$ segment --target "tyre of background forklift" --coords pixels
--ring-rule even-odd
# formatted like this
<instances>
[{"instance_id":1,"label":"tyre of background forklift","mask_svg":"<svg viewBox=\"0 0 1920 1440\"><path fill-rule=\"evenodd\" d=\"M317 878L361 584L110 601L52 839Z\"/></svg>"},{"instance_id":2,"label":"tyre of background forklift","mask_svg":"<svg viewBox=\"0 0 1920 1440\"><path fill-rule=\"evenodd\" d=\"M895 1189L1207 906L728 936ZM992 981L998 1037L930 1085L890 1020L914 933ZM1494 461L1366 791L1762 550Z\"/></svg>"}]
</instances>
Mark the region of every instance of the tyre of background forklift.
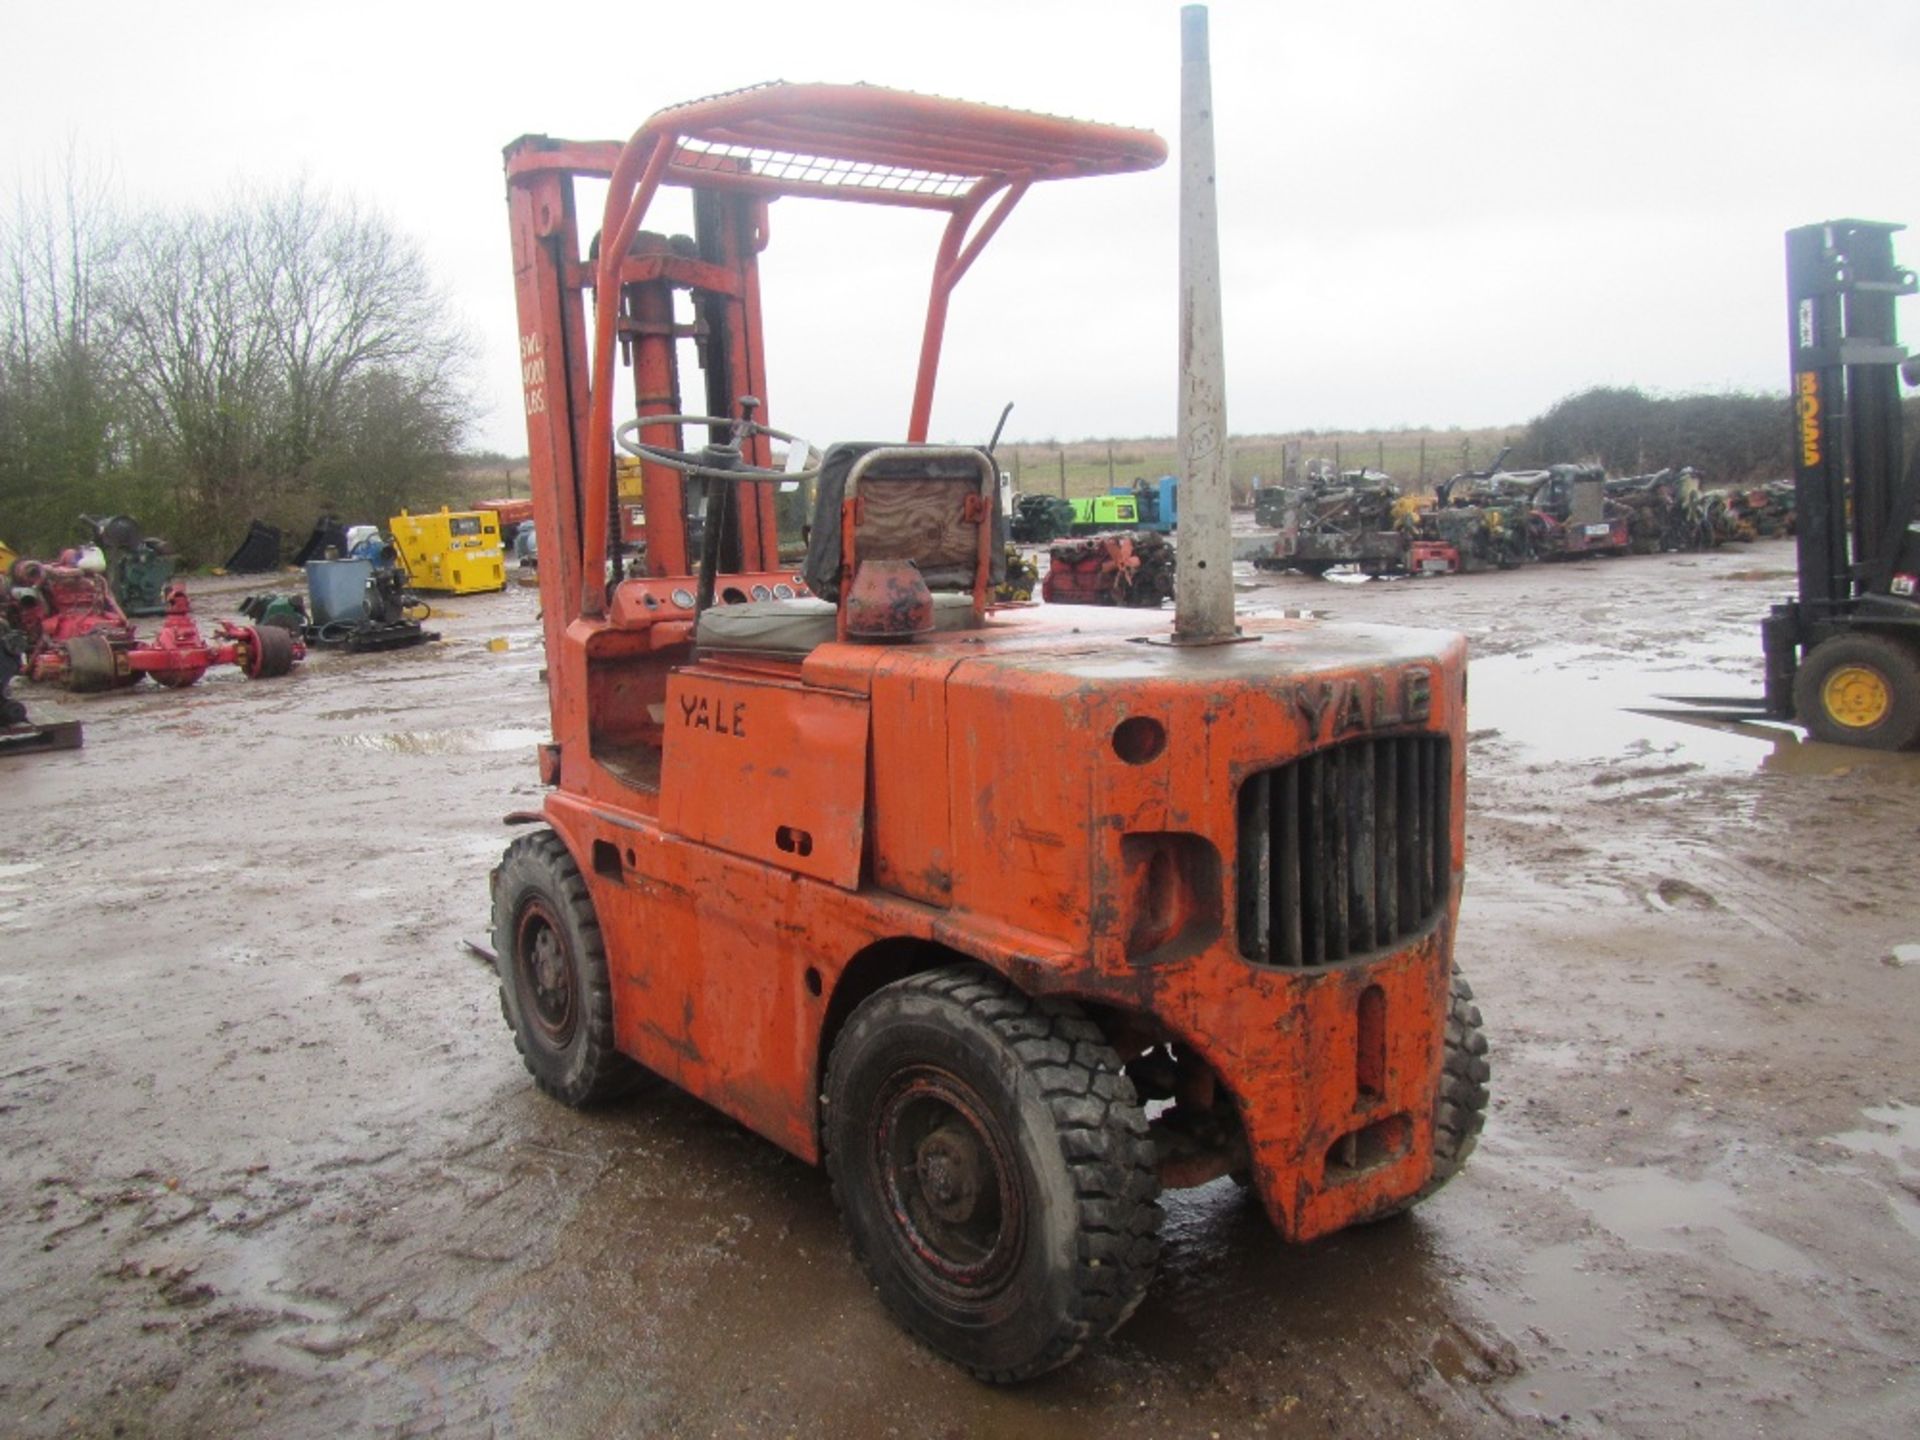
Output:
<instances>
[{"instance_id":1,"label":"tyre of background forklift","mask_svg":"<svg viewBox=\"0 0 1920 1440\"><path fill-rule=\"evenodd\" d=\"M1817 644L1801 663L1794 684L1795 717L1820 741L1886 750L1910 749L1920 744L1920 659L1914 648L1879 634L1840 635Z\"/></svg>"},{"instance_id":2,"label":"tyre of background forklift","mask_svg":"<svg viewBox=\"0 0 1920 1440\"><path fill-rule=\"evenodd\" d=\"M933 1349L986 1381L1010 1383L1056 1368L1127 1320L1146 1291L1159 1255L1158 1181L1145 1116L1132 1084L1097 1026L1069 1002L1030 999L982 967L966 965L930 971L879 990L855 1011L832 1048L826 1087L825 1161L856 1257L897 1321Z\"/></svg>"},{"instance_id":3,"label":"tyre of background forklift","mask_svg":"<svg viewBox=\"0 0 1920 1440\"><path fill-rule=\"evenodd\" d=\"M519 836L508 848L492 877L494 942L503 1013L525 1065L540 1089L569 1106L584 1107L624 1096L647 1078L648 1072L614 1048L613 1017L604 944L585 881L562 842L550 829Z\"/></svg>"},{"instance_id":4,"label":"tyre of background forklift","mask_svg":"<svg viewBox=\"0 0 1920 1440\"><path fill-rule=\"evenodd\" d=\"M1435 1105L1433 1140L1433 1170L1427 1183L1416 1194L1372 1218L1382 1221L1403 1215L1441 1189L1459 1173L1477 1146L1489 1101L1490 1064L1482 1017L1466 979L1457 970L1452 974L1445 1032L1441 1082Z\"/></svg>"},{"instance_id":5,"label":"tyre of background forklift","mask_svg":"<svg viewBox=\"0 0 1920 1440\"><path fill-rule=\"evenodd\" d=\"M110 642L100 634L82 633L65 642L62 648L66 664L61 679L62 688L74 693L98 693L113 689L127 682L120 669L118 659Z\"/></svg>"},{"instance_id":6,"label":"tyre of background forklift","mask_svg":"<svg viewBox=\"0 0 1920 1440\"><path fill-rule=\"evenodd\" d=\"M246 650L248 661L245 672L250 679L278 678L290 673L294 662L294 644L292 634L286 629L276 625L261 625L248 628L249 641Z\"/></svg>"}]
</instances>

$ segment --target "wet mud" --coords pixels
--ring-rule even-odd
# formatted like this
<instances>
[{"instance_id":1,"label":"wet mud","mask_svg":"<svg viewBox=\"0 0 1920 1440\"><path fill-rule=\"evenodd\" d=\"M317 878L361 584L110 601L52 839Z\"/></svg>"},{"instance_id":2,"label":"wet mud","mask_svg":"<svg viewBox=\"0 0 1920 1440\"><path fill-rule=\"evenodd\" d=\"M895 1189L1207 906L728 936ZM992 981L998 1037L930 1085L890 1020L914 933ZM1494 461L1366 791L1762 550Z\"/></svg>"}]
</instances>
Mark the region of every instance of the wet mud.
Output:
<instances>
[{"instance_id":1,"label":"wet mud","mask_svg":"<svg viewBox=\"0 0 1920 1440\"><path fill-rule=\"evenodd\" d=\"M36 717L84 720L84 751L0 760L0 1432L8 1436L1079 1436L1894 1435L1920 1431L1920 760L1832 750L1767 726L1727 728L1642 715L1666 694L1757 690L1759 614L1790 581L1790 543L1709 554L1554 566L1446 580L1351 584L1248 574L1241 605L1465 630L1472 638L1469 875L1459 946L1494 1040L1494 1113L1468 1172L1411 1218L1288 1249L1229 1181L1169 1198L1164 1272L1131 1324L1068 1371L1004 1392L969 1382L892 1328L846 1252L823 1177L692 1100L664 1089L582 1116L534 1092L500 1020L492 972L461 943L486 931L486 873L508 838L499 817L540 800L531 751L546 725L533 592L462 597L438 645L380 657L319 656L285 681L214 675L193 691L66 700L26 687Z\"/></svg>"}]
</instances>

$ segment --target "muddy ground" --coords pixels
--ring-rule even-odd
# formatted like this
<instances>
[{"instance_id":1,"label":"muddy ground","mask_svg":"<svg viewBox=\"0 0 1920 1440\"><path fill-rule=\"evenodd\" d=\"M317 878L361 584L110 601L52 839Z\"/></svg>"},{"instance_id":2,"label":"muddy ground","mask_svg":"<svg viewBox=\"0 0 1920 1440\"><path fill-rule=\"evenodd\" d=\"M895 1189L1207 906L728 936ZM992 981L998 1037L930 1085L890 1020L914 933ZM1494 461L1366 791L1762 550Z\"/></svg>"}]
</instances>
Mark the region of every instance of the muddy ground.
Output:
<instances>
[{"instance_id":1,"label":"muddy ground","mask_svg":"<svg viewBox=\"0 0 1920 1440\"><path fill-rule=\"evenodd\" d=\"M293 678L66 702L22 686L40 718L82 717L86 749L0 763L0 1435L1095 1436L1887 1435L1920 1433L1920 763L1648 718L1625 710L1663 691L1756 688L1758 614L1791 580L1788 541L1701 555L1598 562L1438 581L1356 584L1245 574L1242 602L1466 629L1473 639L1470 858L1459 954L1483 1000L1494 1045L1495 1107L1469 1172L1412 1219L1288 1250L1227 1181L1170 1199L1164 1274L1135 1320L1069 1371L1005 1392L976 1386L918 1348L889 1324L846 1253L823 1177L693 1101L667 1092L582 1117L534 1092L500 1021L492 973L460 945L486 928L486 872L507 838L499 816L539 802L529 747L546 723L532 591L448 601L436 647L380 658L317 657Z\"/></svg>"}]
</instances>

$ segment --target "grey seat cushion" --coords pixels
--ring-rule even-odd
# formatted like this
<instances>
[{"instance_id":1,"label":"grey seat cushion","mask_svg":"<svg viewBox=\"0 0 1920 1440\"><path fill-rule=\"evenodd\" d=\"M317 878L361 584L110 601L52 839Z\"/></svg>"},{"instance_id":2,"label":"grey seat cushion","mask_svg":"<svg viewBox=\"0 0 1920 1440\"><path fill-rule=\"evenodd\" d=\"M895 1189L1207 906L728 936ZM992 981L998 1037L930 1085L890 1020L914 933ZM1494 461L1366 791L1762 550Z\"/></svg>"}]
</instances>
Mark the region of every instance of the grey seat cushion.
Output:
<instances>
[{"instance_id":1,"label":"grey seat cushion","mask_svg":"<svg viewBox=\"0 0 1920 1440\"><path fill-rule=\"evenodd\" d=\"M811 596L789 600L760 601L711 607L700 616L695 635L696 646L717 651L744 651L785 656L803 656L818 645L836 639L836 605ZM937 593L933 594L935 630L964 630L972 624L972 599L967 594Z\"/></svg>"}]
</instances>

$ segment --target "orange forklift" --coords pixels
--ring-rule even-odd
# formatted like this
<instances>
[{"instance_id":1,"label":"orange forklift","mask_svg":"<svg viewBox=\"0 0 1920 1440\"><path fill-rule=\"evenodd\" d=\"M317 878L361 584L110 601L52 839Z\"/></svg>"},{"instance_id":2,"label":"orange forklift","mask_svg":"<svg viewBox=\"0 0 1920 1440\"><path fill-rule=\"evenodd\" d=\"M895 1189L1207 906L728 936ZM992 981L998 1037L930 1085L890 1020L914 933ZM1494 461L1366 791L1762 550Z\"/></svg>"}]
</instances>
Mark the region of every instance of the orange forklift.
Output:
<instances>
[{"instance_id":1,"label":"orange forklift","mask_svg":"<svg viewBox=\"0 0 1920 1440\"><path fill-rule=\"evenodd\" d=\"M897 1320L935 1350L988 1381L1014 1381L1057 1367L1122 1323L1141 1301L1158 1259L1159 1192L1234 1176L1292 1242L1402 1212L1449 1180L1473 1150L1488 1095L1481 1020L1452 956L1463 859L1464 642L1442 633L1247 616L1227 635L1182 638L1152 614L995 603L1004 545L996 466L986 448L925 443L944 324L952 289L1029 190L1047 181L1145 171L1167 156L1153 133L869 87L775 83L660 110L623 145L522 137L505 151L552 721L538 764L549 795L491 876L502 1009L536 1084L569 1106L609 1101L661 1076L829 1174L856 1255ZM945 217L904 441L810 446L771 426L757 268L775 203L798 226L815 201L913 207ZM626 562L616 520L616 448L639 457L648 527L643 561ZM797 476L817 492L804 563L781 564L774 492ZM666 237L644 227L661 186L691 190L694 234ZM586 244L575 198L580 179L606 181L605 213ZM697 353L702 414L686 413L678 357ZM833 336L819 335L813 362L833 364Z\"/></svg>"}]
</instances>

